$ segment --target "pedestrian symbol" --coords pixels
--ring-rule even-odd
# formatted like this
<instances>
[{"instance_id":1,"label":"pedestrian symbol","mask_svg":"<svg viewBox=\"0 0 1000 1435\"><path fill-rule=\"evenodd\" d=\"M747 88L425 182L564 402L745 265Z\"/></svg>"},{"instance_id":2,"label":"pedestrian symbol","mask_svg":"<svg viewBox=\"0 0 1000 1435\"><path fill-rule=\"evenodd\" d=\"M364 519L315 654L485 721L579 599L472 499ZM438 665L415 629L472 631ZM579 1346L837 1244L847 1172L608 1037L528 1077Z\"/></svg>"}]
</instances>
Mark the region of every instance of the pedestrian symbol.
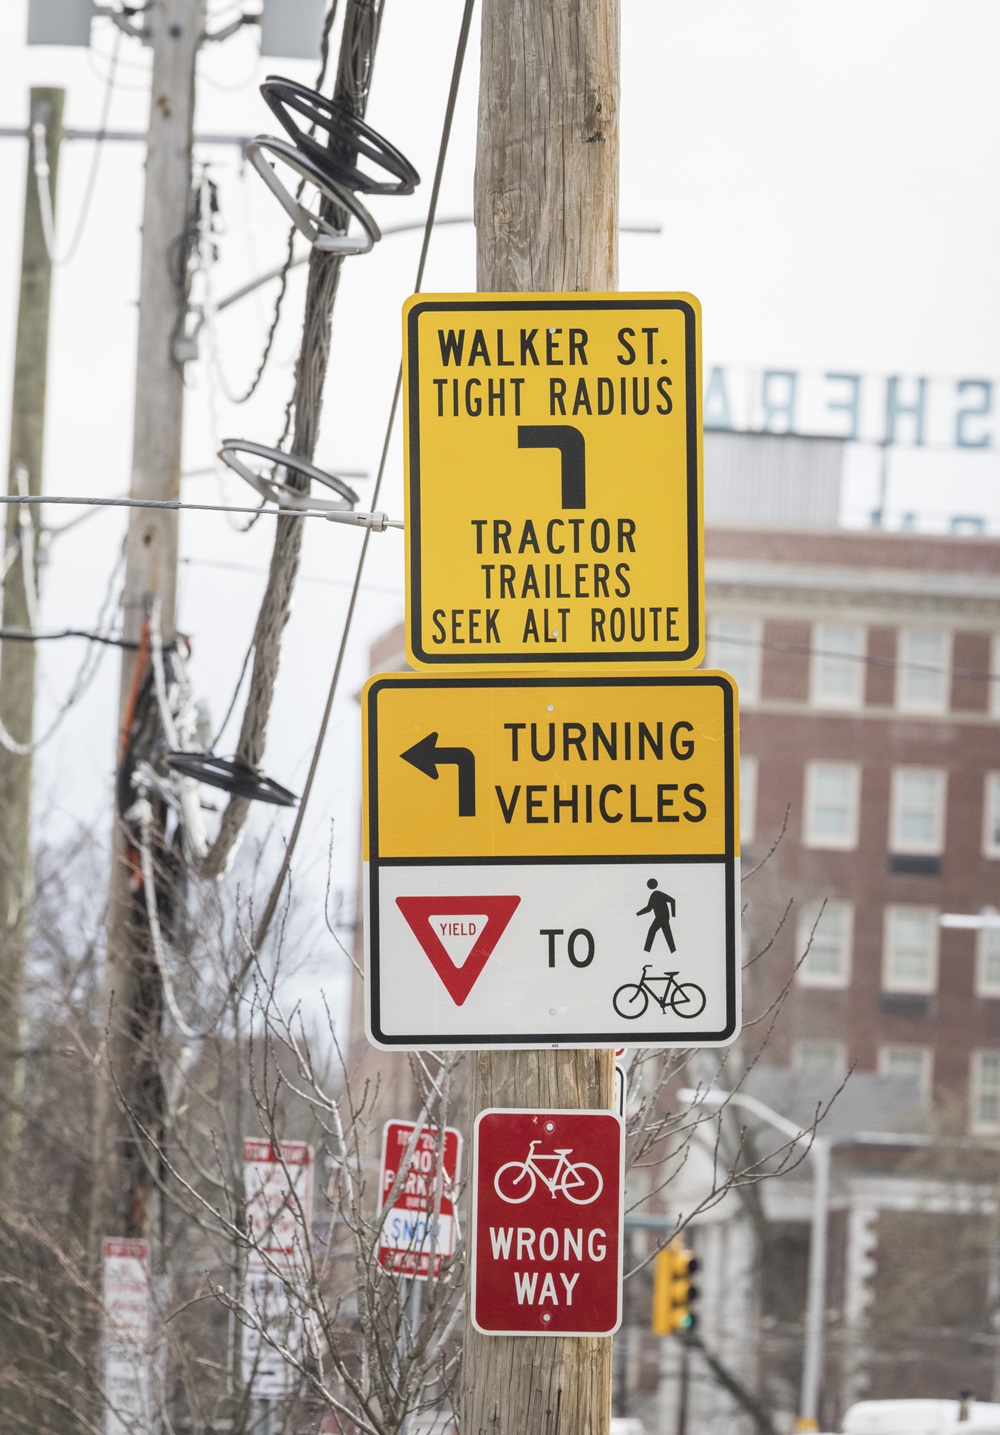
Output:
<instances>
[{"instance_id":1,"label":"pedestrian symbol","mask_svg":"<svg viewBox=\"0 0 1000 1435\"><path fill-rule=\"evenodd\" d=\"M671 954L675 953L676 947L670 924L671 920L676 914L676 903L674 898L668 894L658 890L658 881L652 878L647 881L647 887L652 891L646 906L635 915L641 916L647 913L653 913L653 920L648 930L643 950L648 953L652 949L657 933L662 931Z\"/></svg>"}]
</instances>

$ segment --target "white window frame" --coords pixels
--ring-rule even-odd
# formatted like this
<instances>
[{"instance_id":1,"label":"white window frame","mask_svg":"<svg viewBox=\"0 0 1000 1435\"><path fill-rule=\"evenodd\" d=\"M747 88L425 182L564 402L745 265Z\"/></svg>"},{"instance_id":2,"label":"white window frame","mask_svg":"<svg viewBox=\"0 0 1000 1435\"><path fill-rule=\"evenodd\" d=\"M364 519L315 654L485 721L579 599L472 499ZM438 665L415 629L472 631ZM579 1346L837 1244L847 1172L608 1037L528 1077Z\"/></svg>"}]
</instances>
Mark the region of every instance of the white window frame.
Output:
<instances>
[{"instance_id":1,"label":"white window frame","mask_svg":"<svg viewBox=\"0 0 1000 1435\"><path fill-rule=\"evenodd\" d=\"M933 1067L933 1048L911 1043L890 1043L879 1047L877 1059L878 1074L885 1076L899 1076L900 1072L891 1071L892 1053L903 1052L920 1056L920 1069L916 1076L922 1096L927 1097L931 1094Z\"/></svg>"},{"instance_id":2,"label":"white window frame","mask_svg":"<svg viewBox=\"0 0 1000 1435\"><path fill-rule=\"evenodd\" d=\"M984 774L983 807L983 853L988 858L1000 858L1000 772L992 771Z\"/></svg>"},{"instance_id":3,"label":"white window frame","mask_svg":"<svg viewBox=\"0 0 1000 1435\"><path fill-rule=\"evenodd\" d=\"M758 757L741 753L739 760L739 821L741 846L753 842L756 832L757 800L759 768Z\"/></svg>"},{"instance_id":4,"label":"white window frame","mask_svg":"<svg viewBox=\"0 0 1000 1435\"><path fill-rule=\"evenodd\" d=\"M994 1134L1000 1131L1000 1049L976 1049L970 1055L969 1104L970 1130L975 1134ZM988 1062L991 1067L995 1069L996 1077L989 1084L990 1093L995 1092L997 1108L996 1114L985 1120L980 1115L980 1104L984 1094L983 1067Z\"/></svg>"},{"instance_id":5,"label":"white window frame","mask_svg":"<svg viewBox=\"0 0 1000 1435\"><path fill-rule=\"evenodd\" d=\"M810 701L813 706L826 709L857 710L863 707L866 675L867 629L861 624L825 622L813 624L810 672ZM836 677L847 678L842 688L836 685ZM831 689L827 683L834 678L834 685Z\"/></svg>"},{"instance_id":6,"label":"white window frame","mask_svg":"<svg viewBox=\"0 0 1000 1435\"><path fill-rule=\"evenodd\" d=\"M950 705L951 687L952 635L950 631L932 628L903 628L897 633L896 707L899 711L914 714L940 714L948 712ZM910 685L930 676L919 672L920 668L940 669L939 691L932 695L913 691ZM913 650L927 638L933 638L940 643L940 651L931 659Z\"/></svg>"},{"instance_id":7,"label":"white window frame","mask_svg":"<svg viewBox=\"0 0 1000 1435\"><path fill-rule=\"evenodd\" d=\"M914 904L893 904L885 907L883 933L882 990L888 993L931 995L937 990L938 977L939 936L938 908ZM893 950L892 941L895 913L920 912L925 918L930 940L927 949L927 974L921 978L901 977L891 971Z\"/></svg>"},{"instance_id":8,"label":"white window frame","mask_svg":"<svg viewBox=\"0 0 1000 1435\"><path fill-rule=\"evenodd\" d=\"M756 704L760 699L760 686L762 659L763 624L761 619L734 615L717 614L709 617L706 651L706 667L729 672L735 667L733 675L736 681L741 705Z\"/></svg>"},{"instance_id":9,"label":"white window frame","mask_svg":"<svg viewBox=\"0 0 1000 1435\"><path fill-rule=\"evenodd\" d=\"M975 993L978 997L994 998L1000 997L1000 927L982 928L976 934Z\"/></svg>"},{"instance_id":10,"label":"white window frame","mask_svg":"<svg viewBox=\"0 0 1000 1435\"><path fill-rule=\"evenodd\" d=\"M845 1077L848 1071L848 1051L846 1043L835 1038L823 1038L815 1037L802 1039L793 1043L792 1062L793 1068L796 1072L831 1076L838 1079ZM809 1048L815 1048L826 1047L834 1059L829 1065L810 1065L804 1058Z\"/></svg>"},{"instance_id":11,"label":"white window frame","mask_svg":"<svg viewBox=\"0 0 1000 1435\"><path fill-rule=\"evenodd\" d=\"M805 847L824 850L853 850L857 847L859 822L861 779L861 769L859 764L852 762L836 762L812 761L805 765L803 808L802 843ZM832 834L818 831L814 822L817 799L817 788L823 770L838 769L850 774L845 806L847 820L845 832Z\"/></svg>"},{"instance_id":12,"label":"white window frame","mask_svg":"<svg viewBox=\"0 0 1000 1435\"><path fill-rule=\"evenodd\" d=\"M946 817L947 793L947 769L902 765L892 768L889 850L894 853L924 855L939 855L943 852ZM904 806L903 799L906 780L917 775L932 778L934 794L929 812L933 831L926 839L903 835L902 828L904 814L914 809Z\"/></svg>"},{"instance_id":13,"label":"white window frame","mask_svg":"<svg viewBox=\"0 0 1000 1435\"><path fill-rule=\"evenodd\" d=\"M823 903L812 903L802 908L798 918L796 956L799 961L796 978L799 985L812 988L843 989L849 985L851 976L853 941L854 903L843 899L830 899ZM839 924L839 932L835 933L838 944L838 968L836 972L811 970L809 965L810 957L823 937L824 923L828 929Z\"/></svg>"}]
</instances>

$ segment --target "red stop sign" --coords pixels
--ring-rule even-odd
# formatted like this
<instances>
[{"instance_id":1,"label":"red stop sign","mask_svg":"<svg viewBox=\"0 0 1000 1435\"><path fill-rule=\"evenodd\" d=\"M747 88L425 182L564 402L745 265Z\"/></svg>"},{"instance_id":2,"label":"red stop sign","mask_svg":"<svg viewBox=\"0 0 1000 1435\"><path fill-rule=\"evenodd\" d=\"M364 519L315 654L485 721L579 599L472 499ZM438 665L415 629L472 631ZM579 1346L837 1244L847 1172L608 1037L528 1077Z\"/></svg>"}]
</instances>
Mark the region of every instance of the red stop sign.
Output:
<instances>
[{"instance_id":1,"label":"red stop sign","mask_svg":"<svg viewBox=\"0 0 1000 1435\"><path fill-rule=\"evenodd\" d=\"M610 1335L621 1321L623 1123L616 1114L605 1111L553 1110L488 1110L476 1120L473 1197L472 1309L474 1326L485 1334Z\"/></svg>"}]
</instances>

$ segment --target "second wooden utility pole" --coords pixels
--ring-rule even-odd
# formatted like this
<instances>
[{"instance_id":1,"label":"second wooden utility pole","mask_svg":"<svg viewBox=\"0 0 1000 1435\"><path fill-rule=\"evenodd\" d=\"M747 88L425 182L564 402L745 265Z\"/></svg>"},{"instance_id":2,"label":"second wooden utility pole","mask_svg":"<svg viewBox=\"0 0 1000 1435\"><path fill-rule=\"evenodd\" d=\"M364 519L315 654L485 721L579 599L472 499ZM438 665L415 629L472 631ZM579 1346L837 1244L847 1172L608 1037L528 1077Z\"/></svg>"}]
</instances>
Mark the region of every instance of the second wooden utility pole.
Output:
<instances>
[{"instance_id":1,"label":"second wooden utility pole","mask_svg":"<svg viewBox=\"0 0 1000 1435\"><path fill-rule=\"evenodd\" d=\"M0 746L0 1193L15 1172L20 1122L19 1107L23 1062L21 1048L23 986L32 877L30 827L36 655L33 641L0 642L0 719L6 740ZM52 260L47 248L39 184L49 184L53 208L61 133L64 90L31 89L29 146L13 387L8 490L11 496L41 493L42 481ZM0 556L0 588L4 629L30 631L37 589L37 569L30 556L39 552L40 519L37 507L12 504L6 508L5 541ZM48 175L36 174L36 126L42 126Z\"/></svg>"},{"instance_id":2,"label":"second wooden utility pole","mask_svg":"<svg viewBox=\"0 0 1000 1435\"><path fill-rule=\"evenodd\" d=\"M187 303L189 258L193 217L191 165L195 92L195 63L205 21L205 0L156 0L143 11L152 41L153 63L143 217L131 496L172 501L179 498L184 385L182 367L173 355L174 340L181 330ZM147 1235L150 1221L150 1139L158 1138L163 1118L159 1052L163 989L143 905L142 880L118 811L115 823L108 925L108 964L111 1011L109 1062L118 1100L103 1123L106 1146L99 1156L99 1176L106 1184L97 1214L106 1234ZM128 527L122 628L127 641L138 644L150 602L155 600L164 647L174 640L178 521L176 510L136 509ZM119 721L126 727L142 674L135 651L124 650L122 666ZM119 773L119 794L127 807L129 772Z\"/></svg>"},{"instance_id":3,"label":"second wooden utility pole","mask_svg":"<svg viewBox=\"0 0 1000 1435\"><path fill-rule=\"evenodd\" d=\"M619 0L484 0L475 205L479 291L561 292L614 290L617 283L619 42ZM612 1339L481 1336L466 1318L462 1435L607 1435L611 1419ZM473 1113L491 1107L611 1108L613 1099L612 1051L538 1051L477 1054L474 1058Z\"/></svg>"}]
</instances>

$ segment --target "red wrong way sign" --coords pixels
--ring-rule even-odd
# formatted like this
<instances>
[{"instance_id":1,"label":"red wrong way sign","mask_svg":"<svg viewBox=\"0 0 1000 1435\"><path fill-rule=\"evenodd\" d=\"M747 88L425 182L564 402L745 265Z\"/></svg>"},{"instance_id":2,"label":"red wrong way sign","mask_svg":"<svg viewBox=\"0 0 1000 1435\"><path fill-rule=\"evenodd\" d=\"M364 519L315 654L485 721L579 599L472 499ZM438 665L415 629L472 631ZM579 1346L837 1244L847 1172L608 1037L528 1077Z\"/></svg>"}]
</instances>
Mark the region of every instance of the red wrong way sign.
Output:
<instances>
[{"instance_id":1,"label":"red wrong way sign","mask_svg":"<svg viewBox=\"0 0 1000 1435\"><path fill-rule=\"evenodd\" d=\"M623 1124L617 1114L605 1111L490 1109L476 1120L473 1183L472 1309L474 1326L484 1334L589 1336L613 1334L621 1321Z\"/></svg>"}]
</instances>

